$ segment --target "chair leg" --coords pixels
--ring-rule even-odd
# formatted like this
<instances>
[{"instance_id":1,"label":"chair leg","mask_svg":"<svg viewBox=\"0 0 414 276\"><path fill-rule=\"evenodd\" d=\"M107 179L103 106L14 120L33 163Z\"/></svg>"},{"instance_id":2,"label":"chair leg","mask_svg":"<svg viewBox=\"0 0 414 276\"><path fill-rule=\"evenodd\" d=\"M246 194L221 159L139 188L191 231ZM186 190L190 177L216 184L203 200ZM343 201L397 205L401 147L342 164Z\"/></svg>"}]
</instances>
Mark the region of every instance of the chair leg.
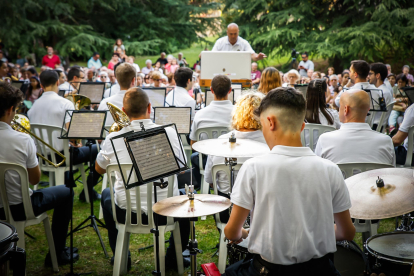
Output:
<instances>
[{"instance_id":1,"label":"chair leg","mask_svg":"<svg viewBox=\"0 0 414 276\"><path fill-rule=\"evenodd\" d=\"M54 174L55 182L54 184L55 186L60 185L64 185L65 181L65 170L61 169L56 169L58 170L55 170ZM51 186L50 182L49 181L49 186Z\"/></svg>"},{"instance_id":2,"label":"chair leg","mask_svg":"<svg viewBox=\"0 0 414 276\"><path fill-rule=\"evenodd\" d=\"M50 255L52 262L53 271L56 272L58 272L59 271L56 253L55 248L55 246L52 233L49 219L47 216L43 221L45 232L49 247Z\"/></svg>"},{"instance_id":3,"label":"chair leg","mask_svg":"<svg viewBox=\"0 0 414 276\"><path fill-rule=\"evenodd\" d=\"M165 276L165 226L160 226L158 227L159 231L159 254L160 268L161 276ZM154 246L154 255L154 259L155 267L157 266L156 259L156 246ZM156 239L154 234L153 239L154 241L154 245L156 244Z\"/></svg>"},{"instance_id":4,"label":"chair leg","mask_svg":"<svg viewBox=\"0 0 414 276\"><path fill-rule=\"evenodd\" d=\"M16 221L18 222L14 222L13 225L16 228L19 239L17 243L17 246L23 249L25 249L25 236L24 232L25 226L25 221Z\"/></svg>"},{"instance_id":5,"label":"chair leg","mask_svg":"<svg viewBox=\"0 0 414 276\"><path fill-rule=\"evenodd\" d=\"M175 250L177 262L178 274L181 275L184 273L183 257L182 252L181 237L180 233L179 224L178 222L175 222L175 227L173 231L172 232L174 239Z\"/></svg>"},{"instance_id":6,"label":"chair leg","mask_svg":"<svg viewBox=\"0 0 414 276\"><path fill-rule=\"evenodd\" d=\"M90 203L90 198L86 175L85 170L83 165L79 166L79 168L82 178L83 185L85 196L86 202L89 203Z\"/></svg>"},{"instance_id":7,"label":"chair leg","mask_svg":"<svg viewBox=\"0 0 414 276\"><path fill-rule=\"evenodd\" d=\"M201 173L201 190L200 188L201 194L208 194L209 187L210 189L209 183L206 182L204 177L204 173L205 172ZM206 216L202 216L200 219L204 221L206 220Z\"/></svg>"},{"instance_id":8,"label":"chair leg","mask_svg":"<svg viewBox=\"0 0 414 276\"><path fill-rule=\"evenodd\" d=\"M221 274L222 274L225 272L227 259L227 242L225 241L224 228L223 226L223 229L220 229L221 235L220 233L219 249L219 253L218 268Z\"/></svg>"},{"instance_id":9,"label":"chair leg","mask_svg":"<svg viewBox=\"0 0 414 276\"><path fill-rule=\"evenodd\" d=\"M107 188L107 182L108 180L106 172L103 176L102 183L102 188L101 192L102 191ZM102 219L103 219L103 213L102 206L100 203L100 206L99 217L97 218Z\"/></svg>"},{"instance_id":10,"label":"chair leg","mask_svg":"<svg viewBox=\"0 0 414 276\"><path fill-rule=\"evenodd\" d=\"M113 276L117 276L121 275L122 271L122 259L128 256L122 256L124 252L125 238L126 230L125 225L117 224L118 232L116 247L114 261L113 272Z\"/></svg>"},{"instance_id":11,"label":"chair leg","mask_svg":"<svg viewBox=\"0 0 414 276\"><path fill-rule=\"evenodd\" d=\"M121 270L121 274L127 274L128 270L127 271L128 258L129 246L130 238L130 234L132 233L126 232L125 235L124 239L123 252L122 254L123 256Z\"/></svg>"},{"instance_id":12,"label":"chair leg","mask_svg":"<svg viewBox=\"0 0 414 276\"><path fill-rule=\"evenodd\" d=\"M56 178L55 173L56 172L49 171L49 187L55 186L56 185L55 176Z\"/></svg>"}]
</instances>

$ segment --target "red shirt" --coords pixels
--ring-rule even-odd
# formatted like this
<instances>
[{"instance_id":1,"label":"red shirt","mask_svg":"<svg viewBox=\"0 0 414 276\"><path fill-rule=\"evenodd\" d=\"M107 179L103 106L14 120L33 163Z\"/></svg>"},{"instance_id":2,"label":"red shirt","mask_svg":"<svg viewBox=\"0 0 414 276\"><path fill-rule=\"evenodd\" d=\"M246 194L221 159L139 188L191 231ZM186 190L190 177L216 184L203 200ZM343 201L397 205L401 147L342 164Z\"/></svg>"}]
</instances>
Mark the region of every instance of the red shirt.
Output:
<instances>
[{"instance_id":1,"label":"red shirt","mask_svg":"<svg viewBox=\"0 0 414 276\"><path fill-rule=\"evenodd\" d=\"M42 60L42 65L48 66L49 67L53 69L55 69L55 66L59 64L61 64L60 58L58 56L54 55L50 59L48 55L45 55Z\"/></svg>"}]
</instances>

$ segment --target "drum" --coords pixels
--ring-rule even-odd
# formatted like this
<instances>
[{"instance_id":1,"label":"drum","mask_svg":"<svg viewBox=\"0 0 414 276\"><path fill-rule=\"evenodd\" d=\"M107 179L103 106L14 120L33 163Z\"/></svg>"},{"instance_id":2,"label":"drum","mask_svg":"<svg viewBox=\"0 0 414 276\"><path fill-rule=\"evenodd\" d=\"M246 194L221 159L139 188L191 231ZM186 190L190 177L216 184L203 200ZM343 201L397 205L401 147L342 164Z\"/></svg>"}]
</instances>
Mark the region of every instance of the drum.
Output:
<instances>
[{"instance_id":1,"label":"drum","mask_svg":"<svg viewBox=\"0 0 414 276\"><path fill-rule=\"evenodd\" d=\"M228 252L228 256L227 254L229 265L231 265L239 261L244 259L247 255L249 253L247 248L248 246L249 237L238 244L228 244L227 246Z\"/></svg>"},{"instance_id":2,"label":"drum","mask_svg":"<svg viewBox=\"0 0 414 276\"><path fill-rule=\"evenodd\" d=\"M0 221L0 275L9 275L9 268L13 269L13 276L21 275L25 275L26 259L25 255L25 251L15 246L18 240L17 232L15 228L11 225Z\"/></svg>"},{"instance_id":3,"label":"drum","mask_svg":"<svg viewBox=\"0 0 414 276\"><path fill-rule=\"evenodd\" d=\"M366 260L365 256L359 246L355 242L351 241L342 241L337 243L337 250L334 254L334 262L335 268L339 271L341 276L365 276L364 272L366 269Z\"/></svg>"},{"instance_id":4,"label":"drum","mask_svg":"<svg viewBox=\"0 0 414 276\"><path fill-rule=\"evenodd\" d=\"M368 239L364 245L365 249L368 253L368 260L373 272L378 274L383 273L389 276L409 276L414 260L414 232L393 232L391 233L386 233L373 236Z\"/></svg>"}]
</instances>

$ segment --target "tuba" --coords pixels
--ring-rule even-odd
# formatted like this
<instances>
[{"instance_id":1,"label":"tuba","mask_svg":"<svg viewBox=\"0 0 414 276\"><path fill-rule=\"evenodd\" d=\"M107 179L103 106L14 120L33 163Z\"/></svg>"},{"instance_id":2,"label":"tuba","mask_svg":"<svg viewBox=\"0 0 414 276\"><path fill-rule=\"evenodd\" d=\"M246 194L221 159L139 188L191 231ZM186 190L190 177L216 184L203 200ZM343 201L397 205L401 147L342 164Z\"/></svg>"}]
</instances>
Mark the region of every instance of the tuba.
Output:
<instances>
[{"instance_id":1,"label":"tuba","mask_svg":"<svg viewBox=\"0 0 414 276\"><path fill-rule=\"evenodd\" d=\"M121 129L130 125L131 124L129 119L127 115L119 108L111 103L107 102L107 106L114 120L114 122L111 126L109 132L109 133L116 132L120 131Z\"/></svg>"},{"instance_id":2,"label":"tuba","mask_svg":"<svg viewBox=\"0 0 414 276\"><path fill-rule=\"evenodd\" d=\"M46 146L63 159L60 163L56 164L49 160L44 156L38 153L37 152L37 156L56 168L62 165L65 161L65 156L43 140L30 131L30 123L29 119L25 116L21 114L16 114L11 124L11 127L15 130L23 133L28 134L33 137Z\"/></svg>"}]
</instances>

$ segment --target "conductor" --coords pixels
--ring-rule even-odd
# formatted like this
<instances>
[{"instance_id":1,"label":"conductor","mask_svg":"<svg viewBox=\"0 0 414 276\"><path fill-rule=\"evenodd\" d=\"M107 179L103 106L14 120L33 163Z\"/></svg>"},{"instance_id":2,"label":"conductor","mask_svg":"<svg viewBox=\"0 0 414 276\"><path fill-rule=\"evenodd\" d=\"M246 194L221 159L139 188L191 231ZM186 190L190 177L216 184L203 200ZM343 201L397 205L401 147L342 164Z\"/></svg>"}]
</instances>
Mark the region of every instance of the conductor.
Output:
<instances>
[{"instance_id":1,"label":"conductor","mask_svg":"<svg viewBox=\"0 0 414 276\"><path fill-rule=\"evenodd\" d=\"M249 43L249 42L239 36L239 26L235 23L230 23L227 28L227 36L218 39L213 47L212 51L246 51L251 53L251 57L253 61L261 60L267 57L266 55L262 53L256 54Z\"/></svg>"}]
</instances>

